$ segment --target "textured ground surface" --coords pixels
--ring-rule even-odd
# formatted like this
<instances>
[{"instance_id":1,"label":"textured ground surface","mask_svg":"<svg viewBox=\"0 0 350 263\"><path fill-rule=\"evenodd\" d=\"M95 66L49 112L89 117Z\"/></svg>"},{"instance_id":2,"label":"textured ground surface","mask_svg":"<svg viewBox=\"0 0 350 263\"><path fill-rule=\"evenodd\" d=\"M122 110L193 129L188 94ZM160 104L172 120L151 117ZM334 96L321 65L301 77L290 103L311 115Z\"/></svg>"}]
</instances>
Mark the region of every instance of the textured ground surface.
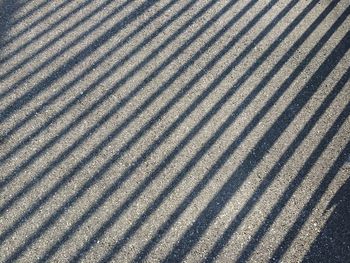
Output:
<instances>
[{"instance_id":1,"label":"textured ground surface","mask_svg":"<svg viewBox=\"0 0 350 263\"><path fill-rule=\"evenodd\" d=\"M295 0L159 0L96 0L0 0L0 7L0 137L0 261L41 262L157 261L174 262L184 261L251 262L349 262L350 248L350 81L350 5L348 0L299 1Z\"/></svg>"}]
</instances>

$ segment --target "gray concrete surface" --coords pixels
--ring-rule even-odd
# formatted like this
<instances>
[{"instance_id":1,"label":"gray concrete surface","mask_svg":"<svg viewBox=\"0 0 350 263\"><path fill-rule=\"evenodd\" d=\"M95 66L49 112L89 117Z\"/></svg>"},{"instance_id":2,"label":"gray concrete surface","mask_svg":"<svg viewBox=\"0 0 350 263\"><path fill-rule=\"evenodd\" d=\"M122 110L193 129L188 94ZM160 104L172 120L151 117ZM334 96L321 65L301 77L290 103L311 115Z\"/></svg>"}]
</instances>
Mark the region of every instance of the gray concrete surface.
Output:
<instances>
[{"instance_id":1,"label":"gray concrete surface","mask_svg":"<svg viewBox=\"0 0 350 263\"><path fill-rule=\"evenodd\" d=\"M0 5L1 16L0 27L0 112L0 262L7 262L203 262L350 262L350 135L350 50L350 4L348 0L297 1L293 0L159 0L97 0L54 0L1 0Z\"/></svg>"}]
</instances>

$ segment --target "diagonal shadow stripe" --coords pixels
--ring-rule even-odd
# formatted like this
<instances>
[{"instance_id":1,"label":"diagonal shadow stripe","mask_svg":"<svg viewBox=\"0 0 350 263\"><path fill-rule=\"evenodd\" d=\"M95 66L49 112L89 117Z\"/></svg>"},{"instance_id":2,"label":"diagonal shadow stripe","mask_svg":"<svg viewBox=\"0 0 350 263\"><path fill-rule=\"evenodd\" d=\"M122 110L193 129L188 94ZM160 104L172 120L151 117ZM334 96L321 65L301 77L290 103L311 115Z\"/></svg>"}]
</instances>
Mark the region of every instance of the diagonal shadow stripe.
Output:
<instances>
[{"instance_id":1,"label":"diagonal shadow stripe","mask_svg":"<svg viewBox=\"0 0 350 263\"><path fill-rule=\"evenodd\" d=\"M48 0L46 0L41 3L28 11L24 14L18 17L13 21L11 23L11 27L13 27L17 25L19 23L25 20L29 17L33 15L36 12L44 7L51 2ZM21 6L18 7L17 10L24 7L26 4L30 2L31 1L26 1L25 3L21 3ZM8 41L6 41L5 44L6 46L8 43Z\"/></svg>"},{"instance_id":2,"label":"diagonal shadow stripe","mask_svg":"<svg viewBox=\"0 0 350 263\"><path fill-rule=\"evenodd\" d=\"M159 113L158 116L154 117L151 122L149 122L148 126L141 130L141 131L138 136L136 136L133 140L129 141L128 146L124 147L124 151L131 147L131 144L135 143L136 140L141 137L143 133L144 133L149 129L150 125L153 125L159 118L164 110L168 110L172 104L173 105L177 100L176 96L175 99L173 99L171 104L165 107L162 112ZM210 41L192 57L191 61L190 61L183 66L184 69L194 62L202 53L217 41L217 36L213 36ZM89 188L93 182L97 180L102 174L101 175L97 174L97 175L92 177L92 178L82 190L85 191ZM192 85L205 73L207 69L211 67L214 62L212 61L213 62L208 64L206 69L201 72L196 78L191 81ZM105 166L105 169L114 163L115 159L111 161ZM215 59L216 61L219 60L222 54L219 54ZM231 21L235 21L240 17L241 13ZM178 75L180 75L183 70L178 71L179 74L174 74L174 78ZM121 154L117 154L114 158L119 158ZM120 125L119 129L125 126L123 123L122 125ZM178 94L184 95L184 92L179 92ZM175 80L172 77L169 81L169 82ZM248 8L249 5L245 6L247 7L244 12L246 12ZM169 83L169 85L164 85L164 87L167 87L171 84ZM227 48L228 49L231 45L228 45ZM135 111L139 113L140 110ZM239 41L236 38L235 41ZM226 52L229 50L223 50ZM84 163L80 164L84 166ZM250 5L254 2L252 1ZM157 93L154 94L157 95ZM189 87L191 86L190 84ZM80 194L82 193L77 193Z\"/></svg>"},{"instance_id":3,"label":"diagonal shadow stripe","mask_svg":"<svg viewBox=\"0 0 350 263\"><path fill-rule=\"evenodd\" d=\"M324 150L328 146L335 135L342 125L348 118L350 114L350 101L325 136L318 146L313 152L303 167L299 172L296 178L292 181L287 190L279 200L267 219L272 219L272 223L276 218L275 214L280 212L294 193L305 178ZM327 189L328 185L332 182L336 174L335 169L331 169L325 176L317 190L313 194L307 203L300 212L298 217L294 224L288 231L282 242L279 245L272 255L270 262L279 262L295 238L315 207L318 203L320 199ZM269 229L270 222L266 221L262 227L265 231ZM344 163L344 157L340 160ZM341 166L337 165L337 171Z\"/></svg>"},{"instance_id":4,"label":"diagonal shadow stripe","mask_svg":"<svg viewBox=\"0 0 350 263\"><path fill-rule=\"evenodd\" d=\"M349 229L350 231L349 218L350 214L349 199L350 193L349 188L350 179L349 177L339 189L329 203L326 209L334 208L325 225L317 237L311 245L310 249L304 257L302 262L322 262L325 258L329 258L334 262L346 262L350 253L349 241ZM313 209L320 200L336 176L340 169L345 165L344 169L348 169L350 148L350 140L323 179L317 190L313 193L312 197L302 211L305 212L305 216L300 213L299 218L295 221L295 228L299 229L305 222L308 218L310 212L305 209Z\"/></svg>"},{"instance_id":5,"label":"diagonal shadow stripe","mask_svg":"<svg viewBox=\"0 0 350 263\"><path fill-rule=\"evenodd\" d=\"M37 96L50 87L50 85L66 74L87 57L90 55L113 36L123 29L124 25L130 23L136 19L140 15L148 10L151 6L155 4L155 0L145 2L139 6L126 17L124 18L102 35L100 36L76 55L68 60L65 64L57 69L50 75L41 81L30 90L26 92L10 105L5 108L2 112L0 116L0 122L2 122L6 119L11 116L17 111L21 109L25 105L31 101Z\"/></svg>"},{"instance_id":6,"label":"diagonal shadow stripe","mask_svg":"<svg viewBox=\"0 0 350 263\"><path fill-rule=\"evenodd\" d=\"M0 239L4 239L13 232L13 230L19 226L25 220L34 213L37 208L44 202L46 202L49 197L61 187L70 180L70 177L74 175L85 163L86 160L81 161L67 177L62 181L57 184L51 192L35 204L24 216L20 219L7 231L2 235ZM108 167L114 163L112 161L106 165L105 165L104 169L101 169L100 175L98 174L91 179L86 185L88 185L99 179ZM138 139L137 137L141 137L143 133L149 129L145 128L140 134L131 141L129 143L122 152L127 150L131 145L135 143ZM84 188L68 202L67 207L71 202L75 202L83 192L87 190L87 188L83 187ZM212 38L210 42L206 47L208 49L210 45L214 44L217 38ZM44 229L46 229L50 224L50 220L55 220L53 216L51 219L46 222ZM157 118L153 118L152 122L153 124L159 119L159 115ZM62 214L65 209L64 208L59 210L58 214ZM203 50L197 52L197 56L201 55ZM119 151L116 156L119 158L121 156ZM86 158L92 158L94 155L90 155ZM103 142L101 147L105 147ZM168 85L163 86L168 88ZM136 113L140 111L137 109Z\"/></svg>"},{"instance_id":7,"label":"diagonal shadow stripe","mask_svg":"<svg viewBox=\"0 0 350 263\"><path fill-rule=\"evenodd\" d=\"M143 184L139 187L138 191L135 191L138 195L140 191L141 193L142 191L147 185L146 183L141 183ZM169 161L167 158L166 161L162 161L163 166L170 162ZM120 210L113 215L116 217L120 214ZM182 145L178 147L180 147L183 148L181 147L186 143L181 142L179 145ZM95 237L90 240L94 240L99 237L93 236ZM129 200L128 201L127 203L131 203L133 201ZM135 196L134 196L131 198L130 199L134 200ZM146 182L150 183L151 179ZM116 221L116 218L115 217L113 220L113 223L115 219ZM141 221L146 218L143 218L139 220L141 220ZM168 191L164 191L164 192L168 192L169 189L166 190ZM110 223L111 222L107 223L110 224ZM135 225L137 225L136 223Z\"/></svg>"},{"instance_id":8,"label":"diagonal shadow stripe","mask_svg":"<svg viewBox=\"0 0 350 263\"><path fill-rule=\"evenodd\" d=\"M159 119L159 116L155 118L154 117L153 122L158 119ZM94 179L92 180L96 180L96 179L98 175L98 174L92 178ZM148 129L149 128L145 128L144 131L147 131ZM217 59L221 58L219 57L215 58ZM84 186L84 192L86 190ZM202 53L203 52L199 52L198 54ZM206 72L206 70L202 71L205 72ZM216 39L218 38L214 38L212 39ZM230 44L229 46L231 46ZM210 63L209 65L211 65ZM110 165L109 163L108 165Z\"/></svg>"},{"instance_id":9,"label":"diagonal shadow stripe","mask_svg":"<svg viewBox=\"0 0 350 263\"><path fill-rule=\"evenodd\" d=\"M90 135L106 122L148 83L167 65L181 53L186 48L201 34L208 28L213 20L211 20L188 41L183 45L151 74L127 96L123 99L109 112L105 115L91 128L73 144L61 154L60 154L58 158L48 165L46 169L37 176L4 205L0 209L0 214L6 210L17 200L31 189L49 173L56 166L67 158L69 154L91 136ZM157 92L147 100L138 108L134 112L134 113L121 124L86 157L75 167L68 177L72 176L90 161L115 137L132 121L152 103L164 90L168 88L173 81L188 67L195 61L188 61L167 83L163 85L163 90ZM55 137L38 152L34 156L30 158L3 181L2 187L19 174L19 172L29 165L37 158L46 151L48 147L51 147L54 142L57 141L57 137ZM197 19L200 15L204 14L207 9L215 3L215 0L213 0L200 10L197 17L197 14L183 26L163 43L162 48L169 44L174 39L187 27L193 23L193 19ZM130 76L126 76L121 82L93 104L91 108L92 109L96 107L109 97L112 93L114 88L117 88L127 80ZM69 130L73 128L69 126L62 131L59 136L62 136ZM88 111L83 113L78 119L80 122L90 111L90 109ZM136 69L131 71L130 74L134 74L143 64L139 64ZM181 11L181 13L191 6L191 2L186 6ZM145 62L146 63L154 54L153 52ZM199 57L203 52L197 52ZM158 48L156 52L160 52ZM72 125L75 125L75 121Z\"/></svg>"},{"instance_id":10,"label":"diagonal shadow stripe","mask_svg":"<svg viewBox=\"0 0 350 263\"><path fill-rule=\"evenodd\" d=\"M284 166L309 134L318 121L340 92L343 90L344 86L350 77L350 68L347 71L337 83L332 91L328 95L299 133L269 172L262 182L259 185L254 193L243 206L243 207L233 219L230 224L222 235L215 244L209 253L205 262L212 262L219 254L246 217L258 202L275 179Z\"/></svg>"},{"instance_id":11,"label":"diagonal shadow stripe","mask_svg":"<svg viewBox=\"0 0 350 263\"><path fill-rule=\"evenodd\" d=\"M96 87L113 74L117 69L121 67L135 55L142 50L144 46L162 32L175 21L178 17L192 6L197 1L192 1L173 16L163 25L146 38L139 44L115 64L114 64L110 70L101 76L84 90L84 92L80 94L70 101L67 105L34 131L21 140L14 148L0 159L0 162L4 162L10 158L43 132L52 124L58 121L59 118L66 113L80 101L94 91ZM55 94L36 108L23 120L14 126L6 135L6 137L13 135L19 129L33 118L37 113L42 111L56 100L91 72L110 56L128 43L140 32L154 20L160 16L178 0L173 0L161 9L155 14L125 37L102 57L65 86L62 90ZM21 170L31 163L46 151L50 147L72 129L78 125L83 119L107 99L111 95L115 92L125 83L157 55L166 45L162 45L136 66L112 88L108 90L104 96L96 101L87 109L78 116L75 121L66 126L62 131L48 142L42 149L31 156L26 162L22 163L14 173L16 174ZM0 189L12 179L11 175L0 183ZM137 92L129 93L135 95ZM167 40L167 44L171 42ZM131 94L129 97L132 98Z\"/></svg>"},{"instance_id":12,"label":"diagonal shadow stripe","mask_svg":"<svg viewBox=\"0 0 350 263\"><path fill-rule=\"evenodd\" d=\"M54 61L68 51L73 47L77 45L84 39L89 36L102 25L108 20L112 19L128 5L136 0L128 0L115 8L112 12L90 28L86 31L81 34L74 40L69 44L62 49L57 53L52 56L29 73L17 81L8 89L0 94L0 99L2 99L19 88L31 78L37 74L42 70L48 67ZM102 5L102 6L93 12L85 16L71 27L61 33L35 52L35 53L21 62L20 65L23 65L43 52L67 34L74 31L78 27L82 25L92 17L103 9L107 5ZM100 45L101 45L105 42L111 37L116 34L121 30L123 25L131 22L139 15L135 14L135 16L133 20L133 14L131 13L122 19L115 25L120 27L114 28L117 30L115 32L111 32L113 28L108 31L94 42L92 42L86 49L87 53L94 43L105 36L105 38ZM54 75L57 74L57 79L62 76L57 73L60 73L60 67L46 78L48 79ZM85 49L84 49L70 60L68 60L67 64L72 64L74 61ZM51 82L46 83L44 80L43 84L49 85ZM99 44L97 44L95 49L99 48ZM131 18L131 21L124 21L129 19L127 18ZM34 86L34 90L37 85L40 85L40 83ZM85 58L83 58L78 61L81 61ZM51 26L48 30L49 30L53 27ZM43 33L49 33L44 31ZM94 52L94 49L90 50ZM106 4L109 2L104 2Z\"/></svg>"},{"instance_id":13,"label":"diagonal shadow stripe","mask_svg":"<svg viewBox=\"0 0 350 263\"><path fill-rule=\"evenodd\" d=\"M243 162L235 171L229 179L201 213L194 223L185 233L169 254L165 257L164 262L169 262L183 260L188 253L198 241L210 224L222 210L224 206L232 197L252 171L296 116L316 91L320 84L323 82L350 47L350 34L349 31L313 75L305 86L298 94L259 141ZM230 152L231 145L227 151ZM248 258L243 256L241 259Z\"/></svg>"},{"instance_id":14,"label":"diagonal shadow stripe","mask_svg":"<svg viewBox=\"0 0 350 263\"><path fill-rule=\"evenodd\" d=\"M106 72L73 99L58 112L30 134L24 138L9 152L0 159L0 163L6 161L24 147L36 137L40 135L50 124L57 122L59 118L66 113L80 101L88 96L100 84L109 77L113 75L115 71L121 67L134 56L149 42L156 37L175 21L179 17L193 5L197 1L191 1L175 15L171 17L168 21L146 38L126 55L124 56ZM173 0L161 9L155 14L125 37L115 46L89 67L85 70L58 92L56 93L36 108L21 121L16 124L13 128L6 133L6 137L11 136L39 113L52 104L67 92L70 88L76 84L104 62L108 58L115 52L127 44L141 31L159 17L174 4L179 0ZM114 93L133 76L159 54L171 41L167 41L158 48L154 50L151 55L148 56L130 71L110 89L106 93L102 98L100 98L81 114L77 117L75 121L69 124L56 136L47 143L47 145L53 145L53 141L57 141L70 130L77 126L87 115L91 113L111 95ZM130 99L137 94L138 90L130 93ZM37 158L39 153L35 153L30 159ZM178 30L174 36L180 34ZM47 149L47 146L42 147ZM1 188L3 183L0 183ZM41 154L44 152L40 150Z\"/></svg>"},{"instance_id":15,"label":"diagonal shadow stripe","mask_svg":"<svg viewBox=\"0 0 350 263\"><path fill-rule=\"evenodd\" d=\"M183 145L182 142L179 145L175 145L176 149L178 149L178 151L177 152L181 151L179 149L183 149ZM127 170L129 172L130 175L132 173L132 171L135 171L136 168L134 169L134 167L130 167L130 169ZM281 248L282 249L278 248L279 249L279 252L278 253L284 253L284 251L283 251L285 248L284 247ZM143 158L137 160L140 160L140 164L142 161L146 160L147 157L145 156ZM166 167L167 164L166 163L164 163L159 166L156 167ZM204 93L198 96L202 97L202 98L206 96L206 94ZM191 133L196 134L195 129L193 131L192 130L190 131ZM288 237L290 239L293 239L294 237L292 235ZM46 255L44 255L45 258L42 258L42 260L47 260ZM155 209L158 209L156 207L157 204L156 204L152 207L155 208L154 210L155 211ZM160 140L157 140L157 143L161 143L161 141ZM53 226L54 221L49 223L51 223L51 226ZM133 205L135 204L135 202L134 203L131 202L130 204ZM50 210L54 212L57 212L52 209ZM75 209L75 207L70 210L71 211ZM139 260L140 258L137 257L136 260ZM139 163L136 164L137 167L139 165ZM330 78L329 76L327 80L329 80ZM183 119L185 119L186 117L185 115ZM175 127L176 128L176 126L175 125L171 127ZM337 133L337 131L335 131L335 135ZM115 217L113 220L117 220ZM136 229L140 226L136 226ZM50 228L52 231L53 227ZM344 61L344 59L342 58L342 61ZM150 148L150 149L155 149L155 148ZM150 213L148 214L146 216L150 215ZM289 242L288 240L284 242ZM154 147L157 147L157 145L154 146ZM328 24L327 24L327 28L328 28ZM344 115L343 115L343 119L344 119ZM234 120L234 118L230 120ZM27 223L27 227L29 224ZM40 240L40 242L44 240ZM300 10L298 11L298 14ZM196 102L199 100L196 100ZM227 100L224 100L224 101L227 101ZM196 106L193 106L193 107L196 107ZM128 117L128 116L125 116L125 117ZM180 119L177 119L177 121ZM166 160L169 160L169 159L166 159ZM170 162L172 159L170 159ZM77 160L77 162L80 160ZM98 213L95 213L95 215ZM147 219L147 218L144 218L144 219ZM78 225L78 228L79 228L79 225ZM114 253L117 253L117 252L114 252ZM22 229L19 230L21 231ZM328 6L327 8L329 8ZM322 8L322 10L324 9ZM343 88L342 86L341 88ZM196 127L198 127L197 125ZM157 134L157 136L159 135ZM155 165L157 165L156 163ZM149 211L148 209L147 211ZM48 216L50 216L49 214ZM126 242L128 242L127 240ZM35 245L37 245L37 243ZM54 253L56 253L56 251ZM192 108L192 105L191 105ZM151 118L151 117L148 117ZM314 120L317 121L317 120ZM118 205L119 205L119 202ZM63 233L66 234L66 233ZM73 233L70 233L73 234ZM68 238L69 239L70 237ZM294 19L293 20L294 21ZM288 53L289 54L289 52ZM207 89L206 90L207 91ZM197 123L197 121L196 122ZM193 126L191 125L191 126ZM195 164L195 162L194 163ZM108 169L108 167L107 168ZM181 167L180 168L181 169ZM28 195L28 196L30 196ZM127 209L125 208L125 209ZM152 211L151 212L152 213ZM83 222L84 223L84 221ZM115 221L114 222L115 223ZM45 229L44 230L45 231ZM17 232L16 233L17 234ZM61 241L61 239L60 240ZM119 244L120 245L120 243Z\"/></svg>"},{"instance_id":16,"label":"diagonal shadow stripe","mask_svg":"<svg viewBox=\"0 0 350 263\"><path fill-rule=\"evenodd\" d=\"M26 33L33 29L52 16L57 12L58 12L63 8L67 6L74 1L68 0L70 1L65 1L60 4L56 7L45 14L38 19L34 21L13 36L6 40L6 41L3 46L7 46L15 41ZM39 38L39 37L34 36L26 42L22 44L19 48L7 55L0 59L0 64L2 64L6 62L30 44L32 44L35 40ZM27 16L36 11L41 7L41 8L45 6L45 5L49 3L49 1L45 1L47 2L44 2L38 7L27 14L25 15ZM0 75L0 80L3 80L7 74L7 73ZM50 27L50 29L46 30L45 29L46 33L54 29L54 27ZM86 2L81 5L82 8L84 6L88 3ZM13 23L11 23L11 27L15 27ZM22 20L18 21L16 23L24 21ZM61 19L60 19L61 22L65 20ZM78 10L79 8L81 6L78 6ZM44 35L43 33L41 36Z\"/></svg>"},{"instance_id":17,"label":"diagonal shadow stripe","mask_svg":"<svg viewBox=\"0 0 350 263\"><path fill-rule=\"evenodd\" d=\"M8 69L5 73L0 76L0 80L4 80L15 73L22 68L32 60L48 49L65 36L82 25L105 8L114 1L109 0L104 2L88 14L58 35L28 57L12 67ZM33 37L24 43L14 51L10 52L7 56L0 60L0 63L4 63L18 54L27 47L54 30L61 25L61 24L75 15L82 10L95 2L87 1L81 4L63 16L49 27ZM74 41L62 50L46 61L50 62L61 55L68 50L81 41L100 25L109 19L114 17L127 6L131 4L134 1L127 1L118 6L108 15L90 29L86 32L82 34ZM19 85L34 75L33 71L14 84L12 88L0 95L1 98L8 94L11 90L13 92ZM39 72L39 69L45 68L43 66L39 66L34 72ZM32 29L31 26L27 28L28 31ZM60 9L56 9L51 11L54 12ZM43 65L48 65L48 63L43 63ZM65 2L61 4L66 4L69 2ZM44 21L38 21L39 23Z\"/></svg>"},{"instance_id":18,"label":"diagonal shadow stripe","mask_svg":"<svg viewBox=\"0 0 350 263\"><path fill-rule=\"evenodd\" d=\"M239 64L240 62L261 39L272 28L268 27L265 31L258 36L238 57L217 79L213 81L209 88L205 90L187 110L162 134L160 138L143 153L137 160L134 166L126 170L123 176L128 175L128 176L136 170L149 155L159 147L165 140L182 122L215 88L232 70L235 66ZM156 168L147 179L143 181L140 185L120 207L115 211L111 217L96 233L90 240L88 244L81 250L73 260L75 260L88 250L91 245L109 228L130 205L133 202L139 197L144 190L172 160L200 129L200 127L210 120L211 114L203 121L192 130L189 136L187 136L185 140L181 141L172 153L168 157L161 161L161 165ZM100 200L106 199L116 190L115 185L113 185L112 190L108 189L107 197L103 196ZM220 110L221 105L215 108L211 113ZM263 10L265 12L270 8L270 6ZM102 202L99 200L95 203L99 204ZM270 26L274 24L275 23L271 23ZM95 210L96 210L98 206L97 204ZM128 238L126 237L124 241Z\"/></svg>"},{"instance_id":19,"label":"diagonal shadow stripe","mask_svg":"<svg viewBox=\"0 0 350 263\"><path fill-rule=\"evenodd\" d=\"M298 172L297 176L290 182L287 188L276 202L271 211L254 235L250 242L247 245L241 253L237 261L238 262L246 262L254 251L255 249L274 222L292 196L298 188L319 158L323 152L330 143L340 128L344 123L347 119L350 113L350 101L348 104L338 117L331 127L327 132L318 145L313 151L303 166ZM287 248L281 245L275 252L273 256L271 257L270 262L278 262L284 251ZM292 240L292 236L294 236L299 232L293 232L293 234L289 230L287 235L288 239ZM299 229L291 228L294 230L298 230Z\"/></svg>"},{"instance_id":20,"label":"diagonal shadow stripe","mask_svg":"<svg viewBox=\"0 0 350 263\"><path fill-rule=\"evenodd\" d=\"M3 0L0 4L0 53L2 49L3 49L5 41L5 37L10 28L13 17L16 10L22 5L22 1L17 1Z\"/></svg>"},{"instance_id":21,"label":"diagonal shadow stripe","mask_svg":"<svg viewBox=\"0 0 350 263\"><path fill-rule=\"evenodd\" d=\"M176 121L166 132L164 132L162 136L141 155L131 168L127 170L122 176L122 181L118 180L113 186L105 192L107 193L103 195L97 203L105 202L110 195L113 194L123 181L125 181L135 170L147 157L153 151L164 141L189 114L192 111L197 107L198 103L204 99L209 93L205 92L184 114L179 118ZM100 205L94 205L93 210L89 210L75 225L73 228L75 232L81 224L87 219L86 216L90 216L98 207ZM230 71L226 70L224 75L220 76L220 80L218 79L215 84L218 84ZM73 232L69 231L64 235L65 239L69 238ZM130 202L133 202L129 200L126 204L124 204L121 210L126 209ZM251 49L257 43L254 40L254 44L251 44L250 47ZM157 116L153 120L157 120L161 117ZM213 90L216 85L214 85L210 88ZM240 59L243 59L244 56L240 56ZM231 65L231 70L235 66ZM152 181L152 178L146 181ZM203 72L207 72L206 68ZM261 34L262 37L266 34ZM138 190L139 194L143 191L139 191ZM264 12L260 13L264 15ZM136 196L132 197L136 199ZM232 46L230 43L229 47ZM144 130L149 130L145 128ZM96 178L97 175L93 177ZM235 64L236 66L237 60Z\"/></svg>"},{"instance_id":22,"label":"diagonal shadow stripe","mask_svg":"<svg viewBox=\"0 0 350 263\"><path fill-rule=\"evenodd\" d=\"M176 186L182 179L194 166L199 160L233 122L243 110L252 101L259 90L266 85L269 79L281 68L284 63L286 63L289 57L287 53L275 66L258 86L236 110L232 113L230 117L218 130L214 136L210 138L206 144L201 149L188 163L180 173L175 178L156 200L148 209L129 230L128 234L124 234L127 239L147 218ZM204 178L190 197L174 212L170 218L160 229L137 256L135 261L139 261L143 259L154 245L156 244L185 209L188 206L210 178ZM307 30L299 40L293 46L290 52L292 53L296 51L298 47L305 39L307 35L306 33L310 34L313 31ZM225 98L232 96L235 92L231 90L222 97ZM250 131L261 120L262 116L261 118L255 119L255 125L250 125ZM241 139L236 142L236 148L238 144L243 141L248 132L243 135ZM238 83L244 82L247 78L243 75L241 79ZM255 64L248 72L252 73L254 68L260 64ZM167 158L167 159L161 162L167 164L172 160ZM286 32L276 39L283 39ZM139 189L143 189L146 185L142 184ZM324 12L319 18L326 14L328 12ZM301 17L299 16L294 22L298 21ZM218 108L222 101L215 106ZM185 141L183 141L178 145L183 145ZM214 112L209 112L210 116ZM260 61L263 59L261 58L256 61ZM274 51L270 48L270 52ZM191 139L191 137L185 139L189 139L187 141ZM205 116L204 121L208 116ZM202 127L200 124L199 129ZM331 5L329 9L332 9Z\"/></svg>"}]
</instances>

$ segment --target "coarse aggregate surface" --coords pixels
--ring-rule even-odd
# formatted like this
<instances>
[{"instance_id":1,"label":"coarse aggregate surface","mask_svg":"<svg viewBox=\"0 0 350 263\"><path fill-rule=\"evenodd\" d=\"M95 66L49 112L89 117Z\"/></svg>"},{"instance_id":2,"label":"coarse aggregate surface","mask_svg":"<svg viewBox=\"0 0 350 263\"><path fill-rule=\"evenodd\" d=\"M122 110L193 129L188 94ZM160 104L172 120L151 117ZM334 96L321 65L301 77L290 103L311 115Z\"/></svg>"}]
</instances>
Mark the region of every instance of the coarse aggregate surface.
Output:
<instances>
[{"instance_id":1,"label":"coarse aggregate surface","mask_svg":"<svg viewBox=\"0 0 350 263\"><path fill-rule=\"evenodd\" d=\"M320 262L350 262L350 0L95 0L0 0L0 262Z\"/></svg>"}]
</instances>

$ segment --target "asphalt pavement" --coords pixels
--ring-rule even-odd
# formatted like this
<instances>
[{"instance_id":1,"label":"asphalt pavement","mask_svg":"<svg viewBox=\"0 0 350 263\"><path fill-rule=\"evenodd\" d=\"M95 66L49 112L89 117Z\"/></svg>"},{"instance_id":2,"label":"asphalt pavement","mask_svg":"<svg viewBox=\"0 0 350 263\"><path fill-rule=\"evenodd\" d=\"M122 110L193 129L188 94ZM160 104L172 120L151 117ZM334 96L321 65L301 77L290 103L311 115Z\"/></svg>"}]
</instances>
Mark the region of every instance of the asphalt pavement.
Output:
<instances>
[{"instance_id":1,"label":"asphalt pavement","mask_svg":"<svg viewBox=\"0 0 350 263\"><path fill-rule=\"evenodd\" d=\"M350 263L350 0L118 0L0 0L0 262L333 262Z\"/></svg>"}]
</instances>

